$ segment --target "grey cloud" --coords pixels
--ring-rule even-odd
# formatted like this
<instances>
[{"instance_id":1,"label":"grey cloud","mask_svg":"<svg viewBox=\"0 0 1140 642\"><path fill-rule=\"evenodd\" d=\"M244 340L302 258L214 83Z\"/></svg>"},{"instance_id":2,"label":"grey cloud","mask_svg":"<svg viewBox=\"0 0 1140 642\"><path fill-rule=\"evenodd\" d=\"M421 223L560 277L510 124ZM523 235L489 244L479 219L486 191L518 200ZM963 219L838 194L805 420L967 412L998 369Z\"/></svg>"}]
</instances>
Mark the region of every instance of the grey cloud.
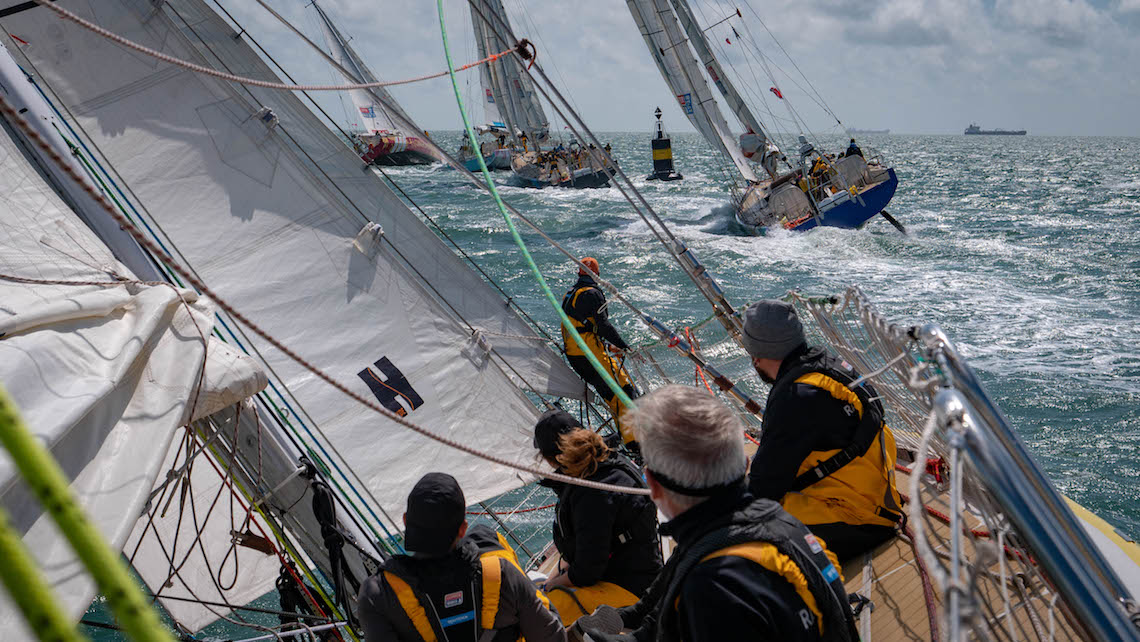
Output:
<instances>
[{"instance_id":1,"label":"grey cloud","mask_svg":"<svg viewBox=\"0 0 1140 642\"><path fill-rule=\"evenodd\" d=\"M949 44L953 39L948 29L941 25L927 25L915 18L905 17L884 25L871 23L862 26L856 25L848 26L844 31L845 38L849 41L908 47L925 47Z\"/></svg>"}]
</instances>

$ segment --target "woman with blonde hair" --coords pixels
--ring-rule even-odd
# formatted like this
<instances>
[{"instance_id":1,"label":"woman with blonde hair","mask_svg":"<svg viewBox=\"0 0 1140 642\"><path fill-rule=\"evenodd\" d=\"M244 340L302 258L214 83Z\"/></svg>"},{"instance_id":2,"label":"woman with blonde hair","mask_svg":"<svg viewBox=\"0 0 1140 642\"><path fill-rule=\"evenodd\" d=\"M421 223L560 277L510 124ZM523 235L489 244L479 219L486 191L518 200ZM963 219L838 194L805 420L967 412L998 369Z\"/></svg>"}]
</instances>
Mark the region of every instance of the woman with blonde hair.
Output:
<instances>
[{"instance_id":1,"label":"woman with blonde hair","mask_svg":"<svg viewBox=\"0 0 1140 642\"><path fill-rule=\"evenodd\" d=\"M547 581L546 590L566 626L603 604L615 607L633 605L644 594L662 566L655 507L647 496L603 491L547 480L540 483L552 488L558 496L553 531L553 540L561 556L560 571ZM645 483L640 472L628 458L610 449L598 434L585 428L570 414L561 409L544 413L535 426L534 444L544 458L559 472L582 479L632 488L645 488Z\"/></svg>"}]
</instances>

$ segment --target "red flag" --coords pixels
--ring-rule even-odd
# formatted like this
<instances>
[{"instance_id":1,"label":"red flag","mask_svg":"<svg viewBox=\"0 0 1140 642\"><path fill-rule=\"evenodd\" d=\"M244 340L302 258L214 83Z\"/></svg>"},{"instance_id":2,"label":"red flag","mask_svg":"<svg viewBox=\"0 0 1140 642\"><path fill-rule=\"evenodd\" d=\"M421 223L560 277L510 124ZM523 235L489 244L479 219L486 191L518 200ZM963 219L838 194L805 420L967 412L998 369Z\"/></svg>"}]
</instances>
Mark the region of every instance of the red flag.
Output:
<instances>
[{"instance_id":1,"label":"red flag","mask_svg":"<svg viewBox=\"0 0 1140 642\"><path fill-rule=\"evenodd\" d=\"M732 44L730 40L727 37L726 39L726 43L730 45Z\"/></svg>"},{"instance_id":2,"label":"red flag","mask_svg":"<svg viewBox=\"0 0 1140 642\"><path fill-rule=\"evenodd\" d=\"M775 87L770 87L770 91L779 99L783 99L783 97L781 91Z\"/></svg>"}]
</instances>

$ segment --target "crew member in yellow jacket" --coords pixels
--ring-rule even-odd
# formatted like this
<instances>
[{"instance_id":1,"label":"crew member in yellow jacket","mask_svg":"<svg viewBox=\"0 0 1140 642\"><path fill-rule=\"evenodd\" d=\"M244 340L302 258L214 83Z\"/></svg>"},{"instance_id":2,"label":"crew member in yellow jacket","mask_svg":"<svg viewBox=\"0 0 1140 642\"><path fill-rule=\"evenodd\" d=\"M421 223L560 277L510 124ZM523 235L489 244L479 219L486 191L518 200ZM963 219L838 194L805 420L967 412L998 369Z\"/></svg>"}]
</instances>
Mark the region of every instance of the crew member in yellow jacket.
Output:
<instances>
[{"instance_id":1,"label":"crew member in yellow jacket","mask_svg":"<svg viewBox=\"0 0 1140 642\"><path fill-rule=\"evenodd\" d=\"M850 364L808 344L794 307L779 300L763 300L745 310L742 340L761 379L772 385L764 413L759 445L750 469L750 489L755 497L774 499L824 541L841 561L870 550L893 537L902 515L894 474L897 447L891 429L884 424L883 408L873 387L867 380L854 384L861 377Z\"/></svg>"},{"instance_id":2,"label":"crew member in yellow jacket","mask_svg":"<svg viewBox=\"0 0 1140 642\"><path fill-rule=\"evenodd\" d=\"M592 276L600 274L598 261L592 257L584 257L580 261L591 269L592 274L580 268L578 280L564 297L561 306L592 353L628 396L636 397L636 391L627 372L613 356L624 359L623 354L629 347L608 319L607 301L604 293ZM624 408L617 396L593 366L578 345L563 326L562 332L565 349L569 364L606 402L624 441L627 445L634 441L633 433L623 420Z\"/></svg>"}]
</instances>

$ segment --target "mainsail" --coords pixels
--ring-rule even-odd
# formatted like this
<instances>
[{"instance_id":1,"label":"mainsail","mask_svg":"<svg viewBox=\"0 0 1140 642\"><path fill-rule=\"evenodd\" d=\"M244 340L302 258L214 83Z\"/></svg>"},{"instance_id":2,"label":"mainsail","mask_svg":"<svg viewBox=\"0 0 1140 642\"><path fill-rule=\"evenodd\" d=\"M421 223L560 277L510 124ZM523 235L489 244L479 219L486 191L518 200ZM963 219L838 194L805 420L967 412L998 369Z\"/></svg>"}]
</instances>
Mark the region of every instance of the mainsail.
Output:
<instances>
[{"instance_id":1,"label":"mainsail","mask_svg":"<svg viewBox=\"0 0 1140 642\"><path fill-rule=\"evenodd\" d=\"M760 144L763 145L767 137L759 120L754 116L735 86L723 69L712 50L705 32L700 27L687 0L670 0L675 12L688 37L688 41L697 54L709 77L717 87L729 107L747 129L760 137Z\"/></svg>"},{"instance_id":2,"label":"mainsail","mask_svg":"<svg viewBox=\"0 0 1140 642\"><path fill-rule=\"evenodd\" d=\"M499 105L504 103L504 98L501 81L497 80L498 70L495 64L486 64L479 67L481 98L486 124L499 127L508 127ZM495 52L490 51L491 41L487 26L473 9L471 16L478 58L482 59Z\"/></svg>"},{"instance_id":3,"label":"mainsail","mask_svg":"<svg viewBox=\"0 0 1140 642\"><path fill-rule=\"evenodd\" d=\"M522 390L581 398L582 382L500 298L453 254L371 173L361 173L359 160L291 93L240 86L203 77L125 50L38 8L9 17L3 27L32 45L23 51L26 60L89 138L89 143L129 186L132 203L176 256L265 330L296 349L314 365L436 433L522 461L529 458L529 430L537 411ZM487 465L410 432L351 402L259 338L242 335L243 344L269 372L291 421L314 429L313 441L340 451L343 459L387 512L400 515L409 485L426 470L447 470L459 479L472 502L493 496L521 484L515 472ZM258 78L277 79L240 36L200 0L154 6L146 0L121 0L94 4L71 3L75 12L128 38L180 58Z\"/></svg>"},{"instance_id":4,"label":"mainsail","mask_svg":"<svg viewBox=\"0 0 1140 642\"><path fill-rule=\"evenodd\" d=\"M358 89L347 91L356 111L354 116L359 118L365 132L370 133L385 132L399 132L402 128L397 125L397 117L389 113L389 109L394 110L407 121L412 122L409 116L398 105L384 87L377 87L372 90L379 94L387 106L378 103L366 90ZM365 64L348 43L348 39L340 32L317 2L311 3L318 16L318 20L327 44L334 59L356 77L345 75L349 82L378 82L378 79ZM416 133L424 131L417 126Z\"/></svg>"},{"instance_id":5,"label":"mainsail","mask_svg":"<svg viewBox=\"0 0 1140 642\"><path fill-rule=\"evenodd\" d=\"M753 181L757 179L749 160L743 155L729 126L709 88L668 0L627 0L628 7L663 77L673 92L686 116L708 142L730 159L745 179Z\"/></svg>"},{"instance_id":6,"label":"mainsail","mask_svg":"<svg viewBox=\"0 0 1140 642\"><path fill-rule=\"evenodd\" d=\"M490 81L493 85L492 95L499 104L500 113L507 117L507 124L516 128L533 141L543 141L549 136L549 123L543 110L530 77L525 73L517 56L505 56L490 64ZM484 52L492 53L513 47L515 43L509 43L500 36L505 34L509 24L505 10L500 0L475 0L471 5L472 17L477 41Z\"/></svg>"}]
</instances>

